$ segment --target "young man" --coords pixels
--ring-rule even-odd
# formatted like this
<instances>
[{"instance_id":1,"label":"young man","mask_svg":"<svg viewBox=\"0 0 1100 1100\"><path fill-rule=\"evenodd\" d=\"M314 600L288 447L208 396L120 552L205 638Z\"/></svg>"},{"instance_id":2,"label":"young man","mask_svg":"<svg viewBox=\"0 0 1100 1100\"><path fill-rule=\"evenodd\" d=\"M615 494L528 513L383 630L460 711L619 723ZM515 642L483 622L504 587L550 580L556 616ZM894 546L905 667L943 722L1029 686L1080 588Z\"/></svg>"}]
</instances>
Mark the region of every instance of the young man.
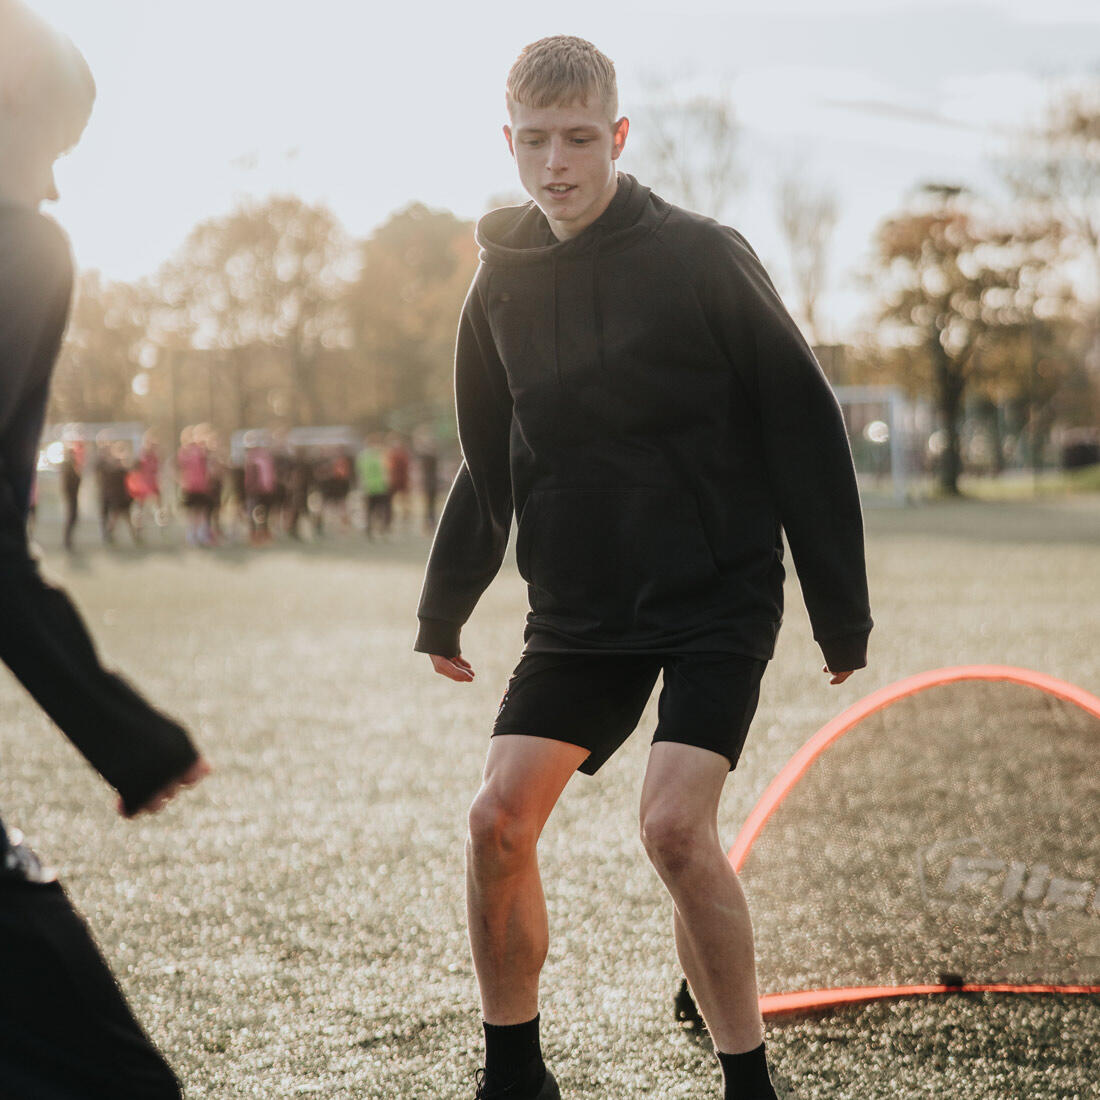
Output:
<instances>
[{"instance_id":1,"label":"young man","mask_svg":"<svg viewBox=\"0 0 1100 1100\"><path fill-rule=\"evenodd\" d=\"M183 787L199 781L210 769L179 725L153 708L122 679L102 667L83 622L65 592L44 582L27 544L26 518L52 369L66 321L72 285L72 263L66 239L56 225L37 211L42 200L56 199L53 161L79 138L91 110L95 83L76 48L12 0L0 0L0 658L119 794L118 810L126 817L159 809ZM179 1099L181 1090L170 1068L138 1025L88 931L60 885L17 834L0 826L0 1096L58 1100Z\"/></svg>"},{"instance_id":2,"label":"young man","mask_svg":"<svg viewBox=\"0 0 1100 1100\"><path fill-rule=\"evenodd\" d=\"M542 1060L538 1035L538 982L549 939L535 844L573 771L596 772L632 731L663 669L659 717L640 802L644 845L673 900L676 950L718 1050L728 1099L774 1098L765 1058L750 919L743 893L717 836L717 808L725 779L738 760L782 615L782 527L786 532L831 684L864 666L870 628L860 507L842 417L826 380L751 248L738 232L665 202L615 166L628 136L628 119L619 117L613 64L586 41L555 36L526 47L508 76L506 137L531 204L489 213L477 227L482 261L461 315L456 360L456 398L463 463L449 494L431 551L420 606L416 649L429 654L436 671L457 681L472 681L475 670L460 653L459 631L502 563L513 513L518 516L517 566L530 586L524 648L496 720L481 788L471 808L467 861L468 924L485 1021L486 1062L476 1095L484 1100L555 1100L560 1092Z\"/></svg>"}]
</instances>

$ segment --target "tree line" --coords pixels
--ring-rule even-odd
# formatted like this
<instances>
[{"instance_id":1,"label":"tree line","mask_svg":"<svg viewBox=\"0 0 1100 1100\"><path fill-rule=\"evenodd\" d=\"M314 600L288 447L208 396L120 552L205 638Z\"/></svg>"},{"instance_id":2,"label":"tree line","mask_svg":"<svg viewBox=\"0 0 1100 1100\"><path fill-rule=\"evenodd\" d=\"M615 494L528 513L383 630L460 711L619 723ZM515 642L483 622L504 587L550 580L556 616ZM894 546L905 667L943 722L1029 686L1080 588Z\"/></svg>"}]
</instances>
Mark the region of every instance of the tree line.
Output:
<instances>
[{"instance_id":1,"label":"tree line","mask_svg":"<svg viewBox=\"0 0 1100 1100\"><path fill-rule=\"evenodd\" d=\"M174 438L183 424L206 421L223 434L242 427L336 423L402 429L433 422L444 435L451 428L453 344L458 313L478 260L472 223L416 203L395 214L363 241L352 239L329 209L280 195L197 225L177 254L152 277L135 283L105 282L94 270L82 274L53 392L53 422L140 419ZM1100 81L1082 86L1052 103L1041 127L1021 133L1014 152L997 163L1004 194L997 198L933 180L915 187L898 210L878 224L863 277L873 302L872 325L850 350L850 381L893 384L934 401L946 442L938 473L944 492L957 492L962 463L959 432L964 410L993 410L991 423L999 426L1007 415L1034 451L1056 425L1100 425ZM681 101L663 87L646 113L637 171L667 197L720 217L746 178L737 155L738 125L728 99L703 96ZM788 247L792 285L785 296L812 343L819 339L820 300L828 284L828 254L841 200L827 188L808 182L813 170L789 174L776 188L777 217ZM994 465L1004 459L998 442Z\"/></svg>"},{"instance_id":2,"label":"tree line","mask_svg":"<svg viewBox=\"0 0 1100 1100\"><path fill-rule=\"evenodd\" d=\"M96 271L82 272L54 384L50 418L55 422L141 420L175 438L183 424L210 423L222 435L247 426L336 424L407 429L449 415L453 346L458 314L477 262L472 223L416 203L394 215L365 241L352 240L331 211L289 195L241 205L231 213L196 225L177 254L152 277L135 283L105 282Z\"/></svg>"}]
</instances>

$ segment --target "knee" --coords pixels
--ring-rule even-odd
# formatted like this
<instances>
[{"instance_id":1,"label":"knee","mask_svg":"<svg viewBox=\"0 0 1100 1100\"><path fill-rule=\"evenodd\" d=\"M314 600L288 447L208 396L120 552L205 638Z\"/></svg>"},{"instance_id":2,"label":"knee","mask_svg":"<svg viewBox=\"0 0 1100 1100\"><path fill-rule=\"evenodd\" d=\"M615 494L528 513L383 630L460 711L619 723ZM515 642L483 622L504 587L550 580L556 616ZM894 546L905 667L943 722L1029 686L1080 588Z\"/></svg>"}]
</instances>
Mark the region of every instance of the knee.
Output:
<instances>
[{"instance_id":1,"label":"knee","mask_svg":"<svg viewBox=\"0 0 1100 1100\"><path fill-rule=\"evenodd\" d=\"M679 878L700 861L708 844L709 838L706 830L701 828L677 806L654 807L643 814L641 824L641 838L649 858L663 878Z\"/></svg>"},{"instance_id":2,"label":"knee","mask_svg":"<svg viewBox=\"0 0 1100 1100\"><path fill-rule=\"evenodd\" d=\"M533 854L539 838L536 824L518 803L501 795L490 788L483 788L471 805L468 822L468 844L472 859L479 867L506 872L525 863Z\"/></svg>"}]
</instances>

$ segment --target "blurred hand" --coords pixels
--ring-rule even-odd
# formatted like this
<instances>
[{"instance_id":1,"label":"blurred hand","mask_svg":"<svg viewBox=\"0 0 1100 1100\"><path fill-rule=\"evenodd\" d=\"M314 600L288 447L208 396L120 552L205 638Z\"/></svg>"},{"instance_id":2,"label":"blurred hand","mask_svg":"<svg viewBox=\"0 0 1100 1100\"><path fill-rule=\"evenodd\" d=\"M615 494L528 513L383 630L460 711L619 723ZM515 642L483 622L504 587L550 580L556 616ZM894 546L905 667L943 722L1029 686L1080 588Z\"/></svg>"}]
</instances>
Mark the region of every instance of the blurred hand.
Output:
<instances>
[{"instance_id":1,"label":"blurred hand","mask_svg":"<svg viewBox=\"0 0 1100 1100\"><path fill-rule=\"evenodd\" d=\"M841 684L849 678L855 670L849 670L831 673L830 684L835 685ZM827 667L823 667L822 672L830 675L830 671Z\"/></svg>"},{"instance_id":2,"label":"blurred hand","mask_svg":"<svg viewBox=\"0 0 1100 1100\"><path fill-rule=\"evenodd\" d=\"M436 672L449 678L461 682L468 682L473 680L475 675L471 665L460 655L453 658L448 658L432 654L430 658Z\"/></svg>"},{"instance_id":3,"label":"blurred hand","mask_svg":"<svg viewBox=\"0 0 1100 1100\"><path fill-rule=\"evenodd\" d=\"M185 772L157 792L144 804L132 812L127 812L122 799L118 800L117 807L120 814L125 817L132 818L144 813L155 813L161 809L183 788L193 786L211 773L212 767L206 759L200 756Z\"/></svg>"}]
</instances>

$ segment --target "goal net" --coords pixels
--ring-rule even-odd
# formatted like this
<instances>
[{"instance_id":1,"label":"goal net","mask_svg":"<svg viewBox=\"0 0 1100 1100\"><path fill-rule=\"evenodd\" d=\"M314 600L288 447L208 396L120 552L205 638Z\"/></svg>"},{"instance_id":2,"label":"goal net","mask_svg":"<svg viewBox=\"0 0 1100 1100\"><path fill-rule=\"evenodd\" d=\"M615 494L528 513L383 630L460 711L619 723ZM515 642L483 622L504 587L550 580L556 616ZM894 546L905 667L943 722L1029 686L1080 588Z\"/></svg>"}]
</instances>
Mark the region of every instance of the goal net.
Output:
<instances>
[{"instance_id":1,"label":"goal net","mask_svg":"<svg viewBox=\"0 0 1100 1100\"><path fill-rule=\"evenodd\" d=\"M829 724L805 745L765 792L730 852L754 914L762 1007L766 1013L887 997L963 989L1016 992L1100 993L1100 769L1100 700L1073 686L1028 670L991 666L969 666L923 674L876 692Z\"/></svg>"}]
</instances>

